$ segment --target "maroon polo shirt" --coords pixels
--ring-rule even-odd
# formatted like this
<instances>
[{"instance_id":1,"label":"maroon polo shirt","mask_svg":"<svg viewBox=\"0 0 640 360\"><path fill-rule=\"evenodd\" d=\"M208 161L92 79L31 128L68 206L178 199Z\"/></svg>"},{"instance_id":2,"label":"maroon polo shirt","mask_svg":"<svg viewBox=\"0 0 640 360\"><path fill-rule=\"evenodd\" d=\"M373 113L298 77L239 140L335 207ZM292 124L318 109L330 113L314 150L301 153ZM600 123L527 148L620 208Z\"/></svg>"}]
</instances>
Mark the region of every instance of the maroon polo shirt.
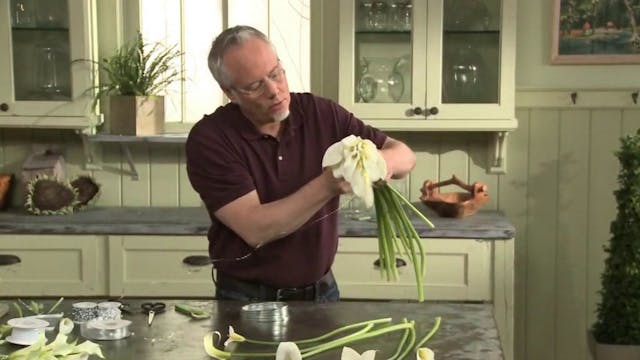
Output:
<instances>
[{"instance_id":1,"label":"maroon polo shirt","mask_svg":"<svg viewBox=\"0 0 640 360\"><path fill-rule=\"evenodd\" d=\"M279 140L269 135L260 133L242 113L237 105L232 103L220 107L212 114L206 115L192 128L186 143L187 173L194 189L198 192L210 215L212 223L208 233L210 258L215 259L225 259L213 263L217 270L244 280L263 283L277 288L305 286L316 281L331 268L338 245L338 218L339 196L332 199L295 232L261 247L248 257L236 260L252 252L252 248L213 215L219 208L256 189L262 203L268 203L288 196L322 173L322 157L329 146L351 134L370 139L380 148L386 139L386 134L365 124L335 102L306 93L291 93L290 116L281 123L284 127Z\"/></svg>"}]
</instances>

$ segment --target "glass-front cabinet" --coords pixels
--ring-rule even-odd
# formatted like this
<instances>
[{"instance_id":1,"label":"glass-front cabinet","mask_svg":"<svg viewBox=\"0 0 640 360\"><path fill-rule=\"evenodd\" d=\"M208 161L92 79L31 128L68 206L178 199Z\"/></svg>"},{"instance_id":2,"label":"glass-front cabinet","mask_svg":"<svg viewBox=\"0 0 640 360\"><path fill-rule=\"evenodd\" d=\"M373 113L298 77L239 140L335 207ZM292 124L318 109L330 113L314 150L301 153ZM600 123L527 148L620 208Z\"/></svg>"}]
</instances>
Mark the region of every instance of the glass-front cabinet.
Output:
<instances>
[{"instance_id":1,"label":"glass-front cabinet","mask_svg":"<svg viewBox=\"0 0 640 360\"><path fill-rule=\"evenodd\" d=\"M94 83L93 65L89 60L94 59L94 42L92 38L92 29L94 18L94 2L90 0L0 0L0 89L0 127L77 128L79 129L89 127L96 122L91 109L92 98L90 89Z\"/></svg>"},{"instance_id":2,"label":"glass-front cabinet","mask_svg":"<svg viewBox=\"0 0 640 360\"><path fill-rule=\"evenodd\" d=\"M358 117L379 128L391 130L509 131L517 127L514 105L515 81L515 0L342 0L340 4L339 101Z\"/></svg>"}]
</instances>

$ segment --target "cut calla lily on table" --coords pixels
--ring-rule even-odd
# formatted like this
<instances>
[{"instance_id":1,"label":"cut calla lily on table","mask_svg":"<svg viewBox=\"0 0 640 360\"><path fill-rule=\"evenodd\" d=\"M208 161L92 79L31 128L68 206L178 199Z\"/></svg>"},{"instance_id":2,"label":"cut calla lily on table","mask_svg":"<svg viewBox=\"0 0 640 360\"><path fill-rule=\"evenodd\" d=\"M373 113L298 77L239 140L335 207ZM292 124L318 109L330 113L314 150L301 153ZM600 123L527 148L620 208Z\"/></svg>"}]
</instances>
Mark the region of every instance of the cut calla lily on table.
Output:
<instances>
[{"instance_id":1,"label":"cut calla lily on table","mask_svg":"<svg viewBox=\"0 0 640 360\"><path fill-rule=\"evenodd\" d=\"M397 280L396 254L404 254L413 264L417 283L418 301L424 301L423 278L425 271L425 253L420 241L420 237L405 210L406 207L413 212L418 218L432 228L432 223L401 194L386 182L387 170L385 161L373 142L353 135L349 135L340 141L330 146L326 151L323 158L322 166L331 168L334 176L343 178L351 184L354 195L362 199L367 207L375 205L379 244L380 268L382 276L389 280Z\"/></svg>"},{"instance_id":2,"label":"cut calla lily on table","mask_svg":"<svg viewBox=\"0 0 640 360\"><path fill-rule=\"evenodd\" d=\"M439 329L441 318L437 317L431 330L416 343L415 322L404 319L402 323L396 324L392 323L390 318L376 319L352 324L341 327L320 336L312 338L281 342L265 340L251 339L241 335L230 325L229 330L229 337L241 339L245 348L254 345L270 345L273 350L268 352L235 351L234 344L239 341L225 342L225 349L218 349L215 344L220 342L221 334L216 331L209 332L204 338L204 344L205 352L211 357L218 360L235 359L266 358L274 358L278 360L294 360L309 359L318 354L334 349L342 347L341 360L375 360L376 349L368 350L361 354L346 345L373 338L382 337L394 332L402 332L403 334L394 354L390 356L388 360L402 360L415 351L417 360L434 359L427 357L423 357L428 355L430 350L423 346ZM214 343L214 335L218 339Z\"/></svg>"},{"instance_id":3,"label":"cut calla lily on table","mask_svg":"<svg viewBox=\"0 0 640 360\"><path fill-rule=\"evenodd\" d=\"M90 341L85 341L79 344L75 341L68 343L68 337L74 327L74 323L69 318L63 318L60 322L58 335L51 343L47 344L47 339L43 332L38 340L34 344L19 350L15 351L8 355L0 355L0 360L52 360L63 359L67 360L76 359L86 359L93 354L104 359L101 349L99 345Z\"/></svg>"}]
</instances>

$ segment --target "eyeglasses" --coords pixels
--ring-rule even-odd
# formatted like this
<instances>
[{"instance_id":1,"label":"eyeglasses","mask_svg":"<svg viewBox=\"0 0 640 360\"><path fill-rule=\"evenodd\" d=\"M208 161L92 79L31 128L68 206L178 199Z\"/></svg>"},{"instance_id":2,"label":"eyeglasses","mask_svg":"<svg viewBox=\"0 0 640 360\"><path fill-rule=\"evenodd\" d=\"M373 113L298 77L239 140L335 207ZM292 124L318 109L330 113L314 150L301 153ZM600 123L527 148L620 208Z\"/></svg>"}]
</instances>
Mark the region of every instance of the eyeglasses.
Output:
<instances>
[{"instance_id":1,"label":"eyeglasses","mask_svg":"<svg viewBox=\"0 0 640 360\"><path fill-rule=\"evenodd\" d=\"M262 95L266 92L267 88L267 80L268 80L277 84L281 84L285 78L285 70L279 65L271 71L265 78L261 79L241 88L237 87L233 87L233 89L240 93L249 97L258 97Z\"/></svg>"}]
</instances>

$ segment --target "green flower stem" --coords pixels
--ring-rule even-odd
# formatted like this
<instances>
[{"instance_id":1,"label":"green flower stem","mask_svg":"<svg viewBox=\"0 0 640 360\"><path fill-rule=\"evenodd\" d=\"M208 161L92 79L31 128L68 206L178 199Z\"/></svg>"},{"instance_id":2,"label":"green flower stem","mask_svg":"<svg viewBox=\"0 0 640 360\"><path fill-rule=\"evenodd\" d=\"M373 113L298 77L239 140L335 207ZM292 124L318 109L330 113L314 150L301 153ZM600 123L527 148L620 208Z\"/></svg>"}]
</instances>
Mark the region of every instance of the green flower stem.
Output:
<instances>
[{"instance_id":1,"label":"green flower stem","mask_svg":"<svg viewBox=\"0 0 640 360\"><path fill-rule=\"evenodd\" d=\"M409 334L409 338L406 346L403 351L396 359L404 359L408 354L414 347L415 341L415 329L413 326L415 321L411 321L412 327Z\"/></svg>"},{"instance_id":2,"label":"green flower stem","mask_svg":"<svg viewBox=\"0 0 640 360\"><path fill-rule=\"evenodd\" d=\"M424 301L423 276L425 268L424 256L424 250L420 241L420 238L403 208L399 198L404 199L398 192L394 192L394 189L390 185L386 185L380 189L380 195L383 200L382 202L388 204L389 212L394 218L394 223L397 230L400 234L406 236L406 244L408 255L414 267L418 294L418 299L420 302ZM416 254L416 245L418 248L418 254Z\"/></svg>"},{"instance_id":3,"label":"green flower stem","mask_svg":"<svg viewBox=\"0 0 640 360\"><path fill-rule=\"evenodd\" d=\"M429 219L424 216L421 212L396 189L390 186L388 186L388 187L392 192L396 194L398 199L402 200L418 217L432 228L436 227L431 223Z\"/></svg>"},{"instance_id":4,"label":"green flower stem","mask_svg":"<svg viewBox=\"0 0 640 360\"><path fill-rule=\"evenodd\" d=\"M392 332L402 330L409 328L413 328L414 325L411 323L404 323L400 324L392 325L356 336L348 336L328 342L324 344L319 345L313 348L313 350L308 350L302 353L302 358L307 358L316 354L336 348L354 342L386 334Z\"/></svg>"},{"instance_id":5,"label":"green flower stem","mask_svg":"<svg viewBox=\"0 0 640 360\"><path fill-rule=\"evenodd\" d=\"M390 233L392 232L391 223L389 219L388 210L382 196L379 196L381 190L374 189L374 201L376 204L376 214L379 215L378 220L378 232L379 246L380 266L381 270L386 276L386 280L389 281L396 278L394 275L397 270L395 267L395 255L390 248L391 237Z\"/></svg>"},{"instance_id":6,"label":"green flower stem","mask_svg":"<svg viewBox=\"0 0 640 360\"><path fill-rule=\"evenodd\" d=\"M421 339L417 342L416 347L415 345L416 350L424 345L438 330L440 326L441 322L441 317L436 317L434 325L430 331Z\"/></svg>"},{"instance_id":7,"label":"green flower stem","mask_svg":"<svg viewBox=\"0 0 640 360\"><path fill-rule=\"evenodd\" d=\"M405 329L404 333L393 355L389 358L390 360L397 359L404 347L404 345L407 340L411 330L408 328L406 329ZM403 322L404 323L408 323L407 319L405 318L404 317Z\"/></svg>"},{"instance_id":8,"label":"green flower stem","mask_svg":"<svg viewBox=\"0 0 640 360\"><path fill-rule=\"evenodd\" d=\"M49 309L47 313L49 314L59 306L64 299L64 297L60 297L56 303Z\"/></svg>"},{"instance_id":9,"label":"green flower stem","mask_svg":"<svg viewBox=\"0 0 640 360\"><path fill-rule=\"evenodd\" d=\"M329 332L317 337L298 340L291 340L298 345L316 342L321 341L336 335L337 334L356 328L365 327L370 324L377 325L375 324L390 323L393 318L381 318L377 319L361 322L352 324L341 327L333 330ZM264 345L278 345L281 341L272 341L258 340L245 338L245 342L250 343Z\"/></svg>"}]
</instances>

